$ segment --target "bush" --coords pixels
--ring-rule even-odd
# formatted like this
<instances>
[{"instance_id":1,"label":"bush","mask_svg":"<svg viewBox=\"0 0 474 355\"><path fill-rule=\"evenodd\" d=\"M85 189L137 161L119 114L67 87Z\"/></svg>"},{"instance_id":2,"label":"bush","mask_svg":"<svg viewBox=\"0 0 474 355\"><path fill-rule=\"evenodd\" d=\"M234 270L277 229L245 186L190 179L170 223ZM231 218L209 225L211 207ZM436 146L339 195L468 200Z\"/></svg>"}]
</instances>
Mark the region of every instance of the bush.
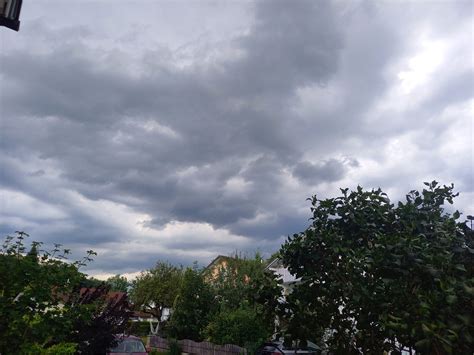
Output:
<instances>
[{"instance_id":1,"label":"bush","mask_svg":"<svg viewBox=\"0 0 474 355\"><path fill-rule=\"evenodd\" d=\"M128 303L126 297L112 300L108 298L108 287L102 284L94 288L82 289L86 276L78 269L91 261L95 252L89 250L83 259L75 262L66 262L70 249L62 249L60 244L54 244L54 249L47 251L42 249L42 243L32 241L29 252L25 240L29 234L17 231L14 236L7 236L0 247L0 354L36 354L75 353L74 347L77 346L77 351L93 353L104 352L114 340L114 334L124 333L129 316Z\"/></svg>"},{"instance_id":2,"label":"bush","mask_svg":"<svg viewBox=\"0 0 474 355\"><path fill-rule=\"evenodd\" d=\"M263 320L253 308L245 306L239 308L234 310L222 310L214 317L205 330L205 334L209 341L219 344L233 344L249 348L253 348L255 344L258 344L266 340L270 334Z\"/></svg>"},{"instance_id":3,"label":"bush","mask_svg":"<svg viewBox=\"0 0 474 355\"><path fill-rule=\"evenodd\" d=\"M471 354L474 347L474 317L472 300L474 295L474 233L461 219L458 210L450 214L443 209L446 203L452 204L455 197L452 186L441 186L434 181L425 183L427 187L420 191L413 190L407 194L406 200L393 204L381 190L364 191L360 186L354 191L341 189L342 196L323 200L312 197L312 224L307 230L289 238L280 251L283 263L295 277L301 278L282 305L282 318L287 326L283 329L294 340L314 340L313 336L329 330L327 341L330 350L339 353L353 353L380 354L386 352L401 352L403 346L424 354Z\"/></svg>"},{"instance_id":4,"label":"bush","mask_svg":"<svg viewBox=\"0 0 474 355\"><path fill-rule=\"evenodd\" d=\"M60 343L47 348L44 348L37 344L33 344L29 349L24 350L25 354L32 355L67 355L71 355L76 353L77 344L73 343Z\"/></svg>"},{"instance_id":5,"label":"bush","mask_svg":"<svg viewBox=\"0 0 474 355\"><path fill-rule=\"evenodd\" d=\"M190 339L196 341L202 341L202 331L208 323L212 309L214 305L214 296L210 286L206 283L202 274L197 268L187 268L184 274L182 283L179 292L179 296L176 298L171 319L167 327L169 336L179 339Z\"/></svg>"},{"instance_id":6,"label":"bush","mask_svg":"<svg viewBox=\"0 0 474 355\"><path fill-rule=\"evenodd\" d=\"M128 333L140 337L149 335L150 333L150 326L149 322L145 321L135 322L130 321L128 325Z\"/></svg>"}]
</instances>

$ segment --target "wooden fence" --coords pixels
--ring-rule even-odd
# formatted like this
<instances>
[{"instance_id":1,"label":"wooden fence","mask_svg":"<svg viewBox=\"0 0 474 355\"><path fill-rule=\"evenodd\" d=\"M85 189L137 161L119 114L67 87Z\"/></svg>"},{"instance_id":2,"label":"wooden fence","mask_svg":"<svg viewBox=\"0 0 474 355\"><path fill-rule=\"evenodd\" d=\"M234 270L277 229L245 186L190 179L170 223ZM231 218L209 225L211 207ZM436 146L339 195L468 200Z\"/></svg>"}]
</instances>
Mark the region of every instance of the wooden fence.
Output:
<instances>
[{"instance_id":1,"label":"wooden fence","mask_svg":"<svg viewBox=\"0 0 474 355\"><path fill-rule=\"evenodd\" d=\"M178 344L184 354L185 353L196 355L247 355L246 349L233 344L218 345L208 342L197 342L190 340L184 339L186 340L178 340ZM160 351L167 351L169 348L169 343L167 339L156 336L148 336L147 345Z\"/></svg>"}]
</instances>

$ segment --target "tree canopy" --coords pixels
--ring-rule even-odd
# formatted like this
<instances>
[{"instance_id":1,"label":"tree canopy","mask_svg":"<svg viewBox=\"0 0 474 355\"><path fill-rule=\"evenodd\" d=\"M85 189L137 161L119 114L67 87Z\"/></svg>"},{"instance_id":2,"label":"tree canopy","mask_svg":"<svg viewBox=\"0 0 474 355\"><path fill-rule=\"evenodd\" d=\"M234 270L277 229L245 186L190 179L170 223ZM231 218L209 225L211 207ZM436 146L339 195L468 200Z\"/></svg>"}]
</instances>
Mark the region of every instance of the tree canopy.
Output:
<instances>
[{"instance_id":1,"label":"tree canopy","mask_svg":"<svg viewBox=\"0 0 474 355\"><path fill-rule=\"evenodd\" d=\"M81 260L74 262L65 260L70 252L56 243L53 250L42 250L42 243L32 242L28 253L25 241L29 234L17 231L14 236L7 236L0 250L0 324L0 353L5 354L29 353L38 354L54 351L65 354L80 350L83 354L105 352L106 348L114 342L113 334L124 332L128 318L128 305L125 298L112 302L107 298L108 288L104 284L92 292L80 293L87 276L79 271L80 267L90 262L95 254L92 250Z\"/></svg>"},{"instance_id":2,"label":"tree canopy","mask_svg":"<svg viewBox=\"0 0 474 355\"><path fill-rule=\"evenodd\" d=\"M366 191L359 187L354 192L343 188L339 197L321 200L314 196L311 200L312 224L306 231L289 237L281 249L282 262L302 281L297 283L281 308L281 321L287 328L282 330L294 338L308 337L318 333L334 352L380 354L389 350L399 352L403 348L409 348L421 353L437 354L448 353L464 354L471 353L474 346L474 258L473 232L461 221L459 212L447 213L443 207L445 203L452 204L456 195L452 186L441 186L434 180L421 191L411 191L406 197L406 201L393 204L381 189Z\"/></svg>"},{"instance_id":3,"label":"tree canopy","mask_svg":"<svg viewBox=\"0 0 474 355\"><path fill-rule=\"evenodd\" d=\"M130 297L135 308L152 314L157 317L160 323L165 308L171 309L179 293L183 277L183 271L182 267L177 267L165 262L158 261L154 267L140 274L133 282L131 288Z\"/></svg>"},{"instance_id":4,"label":"tree canopy","mask_svg":"<svg viewBox=\"0 0 474 355\"><path fill-rule=\"evenodd\" d=\"M204 330L204 334L207 339L220 344L231 343L246 347L251 351L272 335L274 324L274 308L271 312L266 305L271 305L271 300L279 297L279 289L273 289L267 283L267 277L265 273L265 264L258 252L253 258L242 257L236 254L228 258L224 265L210 283L215 296L216 304L215 311L209 323Z\"/></svg>"},{"instance_id":5,"label":"tree canopy","mask_svg":"<svg viewBox=\"0 0 474 355\"><path fill-rule=\"evenodd\" d=\"M169 329L171 335L176 338L181 339L191 339L196 341L200 341L204 340L203 331L209 322L212 313L215 309L215 297L210 285L206 282L200 270L195 267L193 268L187 268L184 273L183 279L178 295L174 304Z\"/></svg>"},{"instance_id":6,"label":"tree canopy","mask_svg":"<svg viewBox=\"0 0 474 355\"><path fill-rule=\"evenodd\" d=\"M264 270L266 265L258 253L252 258L243 257L238 254L221 258L225 261L214 269L199 270L196 266L185 270L182 282L174 304L171 319L168 325L168 334L179 339L191 339L197 341L208 340L218 344L230 343L246 347L252 351L273 333L276 300L279 296L279 288L274 284L275 288L270 287L271 280L266 277ZM274 303L270 306L272 298L272 293Z\"/></svg>"},{"instance_id":7,"label":"tree canopy","mask_svg":"<svg viewBox=\"0 0 474 355\"><path fill-rule=\"evenodd\" d=\"M119 274L113 276L108 278L105 282L109 286L111 291L120 292L127 292L129 288L130 284L126 277Z\"/></svg>"}]
</instances>

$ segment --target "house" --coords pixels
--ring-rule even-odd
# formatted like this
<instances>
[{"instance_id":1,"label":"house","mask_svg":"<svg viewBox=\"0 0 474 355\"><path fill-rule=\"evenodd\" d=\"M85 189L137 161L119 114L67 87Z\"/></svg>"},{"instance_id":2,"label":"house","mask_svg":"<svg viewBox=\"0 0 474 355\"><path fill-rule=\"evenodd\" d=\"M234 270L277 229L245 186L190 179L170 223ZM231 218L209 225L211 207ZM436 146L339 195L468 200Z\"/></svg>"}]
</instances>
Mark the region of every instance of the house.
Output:
<instances>
[{"instance_id":1,"label":"house","mask_svg":"<svg viewBox=\"0 0 474 355\"><path fill-rule=\"evenodd\" d=\"M130 321L133 322L149 322L156 323L159 321L157 317L149 313L141 311L133 311L130 317ZM163 317L162 315L162 319L163 321Z\"/></svg>"},{"instance_id":2,"label":"house","mask_svg":"<svg viewBox=\"0 0 474 355\"><path fill-rule=\"evenodd\" d=\"M115 291L109 291L103 295L101 288L87 287L82 287L79 291L79 295L81 299L89 299L87 298L94 299L104 297L104 300L114 306L118 304L123 301L128 304L128 297L125 292Z\"/></svg>"},{"instance_id":3,"label":"house","mask_svg":"<svg viewBox=\"0 0 474 355\"><path fill-rule=\"evenodd\" d=\"M228 256L218 255L203 271L204 279L206 282L211 283L217 281L218 278L223 276L231 272L236 276L238 275L240 270L246 270L240 266L242 266L246 259L239 258L238 256ZM249 283L250 278L246 273L240 276L242 276L245 283Z\"/></svg>"},{"instance_id":4,"label":"house","mask_svg":"<svg viewBox=\"0 0 474 355\"><path fill-rule=\"evenodd\" d=\"M222 272L228 268L230 259L232 259L231 257L220 255L219 255L214 259L213 259L209 265L203 270L204 277L207 282L210 282L217 279Z\"/></svg>"},{"instance_id":5,"label":"house","mask_svg":"<svg viewBox=\"0 0 474 355\"><path fill-rule=\"evenodd\" d=\"M296 277L292 274L289 271L283 264L281 258L276 258L268 264L265 269L269 271L274 273L276 276L282 280L282 285L283 289L282 294L283 296L287 296L291 291L294 285L298 283L301 279Z\"/></svg>"}]
</instances>

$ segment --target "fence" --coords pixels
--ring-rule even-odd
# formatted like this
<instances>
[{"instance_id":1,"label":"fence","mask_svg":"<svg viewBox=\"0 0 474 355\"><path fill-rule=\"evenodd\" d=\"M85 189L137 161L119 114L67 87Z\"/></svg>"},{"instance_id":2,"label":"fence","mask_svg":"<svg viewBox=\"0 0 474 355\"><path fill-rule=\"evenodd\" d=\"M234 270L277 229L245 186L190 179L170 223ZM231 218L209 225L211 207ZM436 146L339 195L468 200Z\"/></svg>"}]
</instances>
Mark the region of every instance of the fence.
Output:
<instances>
[{"instance_id":1,"label":"fence","mask_svg":"<svg viewBox=\"0 0 474 355\"><path fill-rule=\"evenodd\" d=\"M218 345L208 342L196 342L191 340L185 339L187 340L178 340L178 344L180 347L183 353L187 353L195 355L247 355L247 349L232 344ZM158 336L149 336L148 338L147 345L160 351L167 351L169 348L169 343L167 339L162 338Z\"/></svg>"}]
</instances>

